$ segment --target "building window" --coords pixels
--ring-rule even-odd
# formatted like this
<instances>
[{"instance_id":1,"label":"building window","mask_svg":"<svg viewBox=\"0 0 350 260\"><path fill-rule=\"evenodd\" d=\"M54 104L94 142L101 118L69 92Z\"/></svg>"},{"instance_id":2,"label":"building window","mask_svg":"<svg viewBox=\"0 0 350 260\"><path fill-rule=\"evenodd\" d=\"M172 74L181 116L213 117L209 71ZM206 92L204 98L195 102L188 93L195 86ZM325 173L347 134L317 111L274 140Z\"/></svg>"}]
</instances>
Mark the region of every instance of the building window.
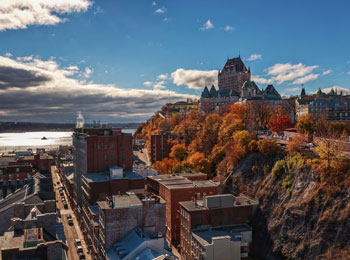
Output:
<instances>
[{"instance_id":1,"label":"building window","mask_svg":"<svg viewBox=\"0 0 350 260\"><path fill-rule=\"evenodd\" d=\"M104 156L105 161L109 160L108 159L108 155L106 153Z\"/></svg>"},{"instance_id":2,"label":"building window","mask_svg":"<svg viewBox=\"0 0 350 260\"><path fill-rule=\"evenodd\" d=\"M97 149L100 150L101 146L100 148L100 144L97 144Z\"/></svg>"},{"instance_id":3,"label":"building window","mask_svg":"<svg viewBox=\"0 0 350 260\"><path fill-rule=\"evenodd\" d=\"M111 150L112 149L114 148L114 144L112 142L110 145Z\"/></svg>"},{"instance_id":4,"label":"building window","mask_svg":"<svg viewBox=\"0 0 350 260\"><path fill-rule=\"evenodd\" d=\"M111 156L111 161L114 161L115 159L115 155L113 153Z\"/></svg>"},{"instance_id":5,"label":"building window","mask_svg":"<svg viewBox=\"0 0 350 260\"><path fill-rule=\"evenodd\" d=\"M126 156L123 152L122 156L122 160L125 160L126 158Z\"/></svg>"},{"instance_id":6,"label":"building window","mask_svg":"<svg viewBox=\"0 0 350 260\"><path fill-rule=\"evenodd\" d=\"M106 144L104 144L104 149L107 150L108 149L108 145Z\"/></svg>"},{"instance_id":7,"label":"building window","mask_svg":"<svg viewBox=\"0 0 350 260\"><path fill-rule=\"evenodd\" d=\"M19 172L20 171L19 168L16 168L16 172Z\"/></svg>"},{"instance_id":8,"label":"building window","mask_svg":"<svg viewBox=\"0 0 350 260\"><path fill-rule=\"evenodd\" d=\"M0 174L3 174L3 170L0 169Z\"/></svg>"}]
</instances>

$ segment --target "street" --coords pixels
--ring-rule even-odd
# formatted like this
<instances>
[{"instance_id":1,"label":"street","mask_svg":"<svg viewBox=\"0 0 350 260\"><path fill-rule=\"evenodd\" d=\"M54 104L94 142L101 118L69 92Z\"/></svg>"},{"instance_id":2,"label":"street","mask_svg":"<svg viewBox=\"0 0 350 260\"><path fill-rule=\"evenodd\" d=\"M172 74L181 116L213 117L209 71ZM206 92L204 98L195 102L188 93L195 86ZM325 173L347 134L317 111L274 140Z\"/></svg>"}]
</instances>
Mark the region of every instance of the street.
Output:
<instances>
[{"instance_id":1,"label":"street","mask_svg":"<svg viewBox=\"0 0 350 260\"><path fill-rule=\"evenodd\" d=\"M78 223L69 203L68 203L68 209L64 209L64 207L58 190L62 185L60 178L56 171L56 167L54 165L51 169L53 182L56 195L56 199L57 203L56 202L57 211L60 211L60 216L58 219L59 222L62 222L64 228L65 234L67 240L66 243L69 247L68 252L68 260L78 260L80 259L78 254L74 243L75 239L80 239L85 256L86 259L90 260L92 259L88 253L87 255L87 250L85 242ZM68 222L67 217L70 213L73 221L73 225L69 225ZM68 201L67 194L65 190L63 190L67 203Z\"/></svg>"}]
</instances>

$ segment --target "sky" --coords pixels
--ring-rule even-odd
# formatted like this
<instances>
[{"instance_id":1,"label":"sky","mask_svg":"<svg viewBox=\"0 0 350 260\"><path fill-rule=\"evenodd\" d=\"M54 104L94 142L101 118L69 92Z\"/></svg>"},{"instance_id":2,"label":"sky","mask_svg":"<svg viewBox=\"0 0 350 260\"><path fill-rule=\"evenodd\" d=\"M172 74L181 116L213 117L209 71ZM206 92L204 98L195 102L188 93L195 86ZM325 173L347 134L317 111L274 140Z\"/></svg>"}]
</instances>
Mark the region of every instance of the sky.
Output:
<instances>
[{"instance_id":1,"label":"sky","mask_svg":"<svg viewBox=\"0 0 350 260\"><path fill-rule=\"evenodd\" d=\"M81 113L87 123L97 119L103 122L143 122L166 103L199 97L205 85L217 85L217 71L223 67L227 59L240 55L246 66L250 66L253 80L262 88L272 83L280 93L287 96L299 94L303 86L309 92L334 87L350 89L350 18L348 14L350 3L346 0L327 1L323 0L294 1L278 0L255 0L247 1L225 0L210 1L204 0L160 0L156 1L138 0L0 0L0 121L65 122L75 122L77 114Z\"/></svg>"}]
</instances>

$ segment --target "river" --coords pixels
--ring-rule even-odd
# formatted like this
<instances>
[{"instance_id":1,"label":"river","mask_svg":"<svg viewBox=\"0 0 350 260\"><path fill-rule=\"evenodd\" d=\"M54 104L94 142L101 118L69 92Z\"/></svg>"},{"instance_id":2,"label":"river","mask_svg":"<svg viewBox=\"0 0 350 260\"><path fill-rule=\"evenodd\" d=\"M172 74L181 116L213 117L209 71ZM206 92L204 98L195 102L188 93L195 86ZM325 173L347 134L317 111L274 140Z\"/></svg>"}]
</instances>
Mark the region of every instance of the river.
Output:
<instances>
[{"instance_id":1,"label":"river","mask_svg":"<svg viewBox=\"0 0 350 260\"><path fill-rule=\"evenodd\" d=\"M72 133L74 132L68 131L64 132L64 131L42 131L38 132L31 132L9 133L0 133L0 153L11 151L21 151L29 149L44 148L48 149L48 150L57 148L61 145L72 145ZM129 133L133 134L136 129L123 129L123 133ZM45 136L45 140L41 139Z\"/></svg>"}]
</instances>

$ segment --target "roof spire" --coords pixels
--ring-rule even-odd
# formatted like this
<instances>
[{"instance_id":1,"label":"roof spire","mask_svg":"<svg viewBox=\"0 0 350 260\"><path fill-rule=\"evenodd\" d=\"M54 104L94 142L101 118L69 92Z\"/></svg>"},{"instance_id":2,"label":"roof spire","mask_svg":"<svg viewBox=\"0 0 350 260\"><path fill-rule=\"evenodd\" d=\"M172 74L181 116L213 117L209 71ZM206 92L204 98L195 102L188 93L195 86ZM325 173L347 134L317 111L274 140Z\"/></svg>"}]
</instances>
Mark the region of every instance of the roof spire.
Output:
<instances>
[{"instance_id":1,"label":"roof spire","mask_svg":"<svg viewBox=\"0 0 350 260\"><path fill-rule=\"evenodd\" d=\"M240 57L240 49L239 51L239 59Z\"/></svg>"}]
</instances>

